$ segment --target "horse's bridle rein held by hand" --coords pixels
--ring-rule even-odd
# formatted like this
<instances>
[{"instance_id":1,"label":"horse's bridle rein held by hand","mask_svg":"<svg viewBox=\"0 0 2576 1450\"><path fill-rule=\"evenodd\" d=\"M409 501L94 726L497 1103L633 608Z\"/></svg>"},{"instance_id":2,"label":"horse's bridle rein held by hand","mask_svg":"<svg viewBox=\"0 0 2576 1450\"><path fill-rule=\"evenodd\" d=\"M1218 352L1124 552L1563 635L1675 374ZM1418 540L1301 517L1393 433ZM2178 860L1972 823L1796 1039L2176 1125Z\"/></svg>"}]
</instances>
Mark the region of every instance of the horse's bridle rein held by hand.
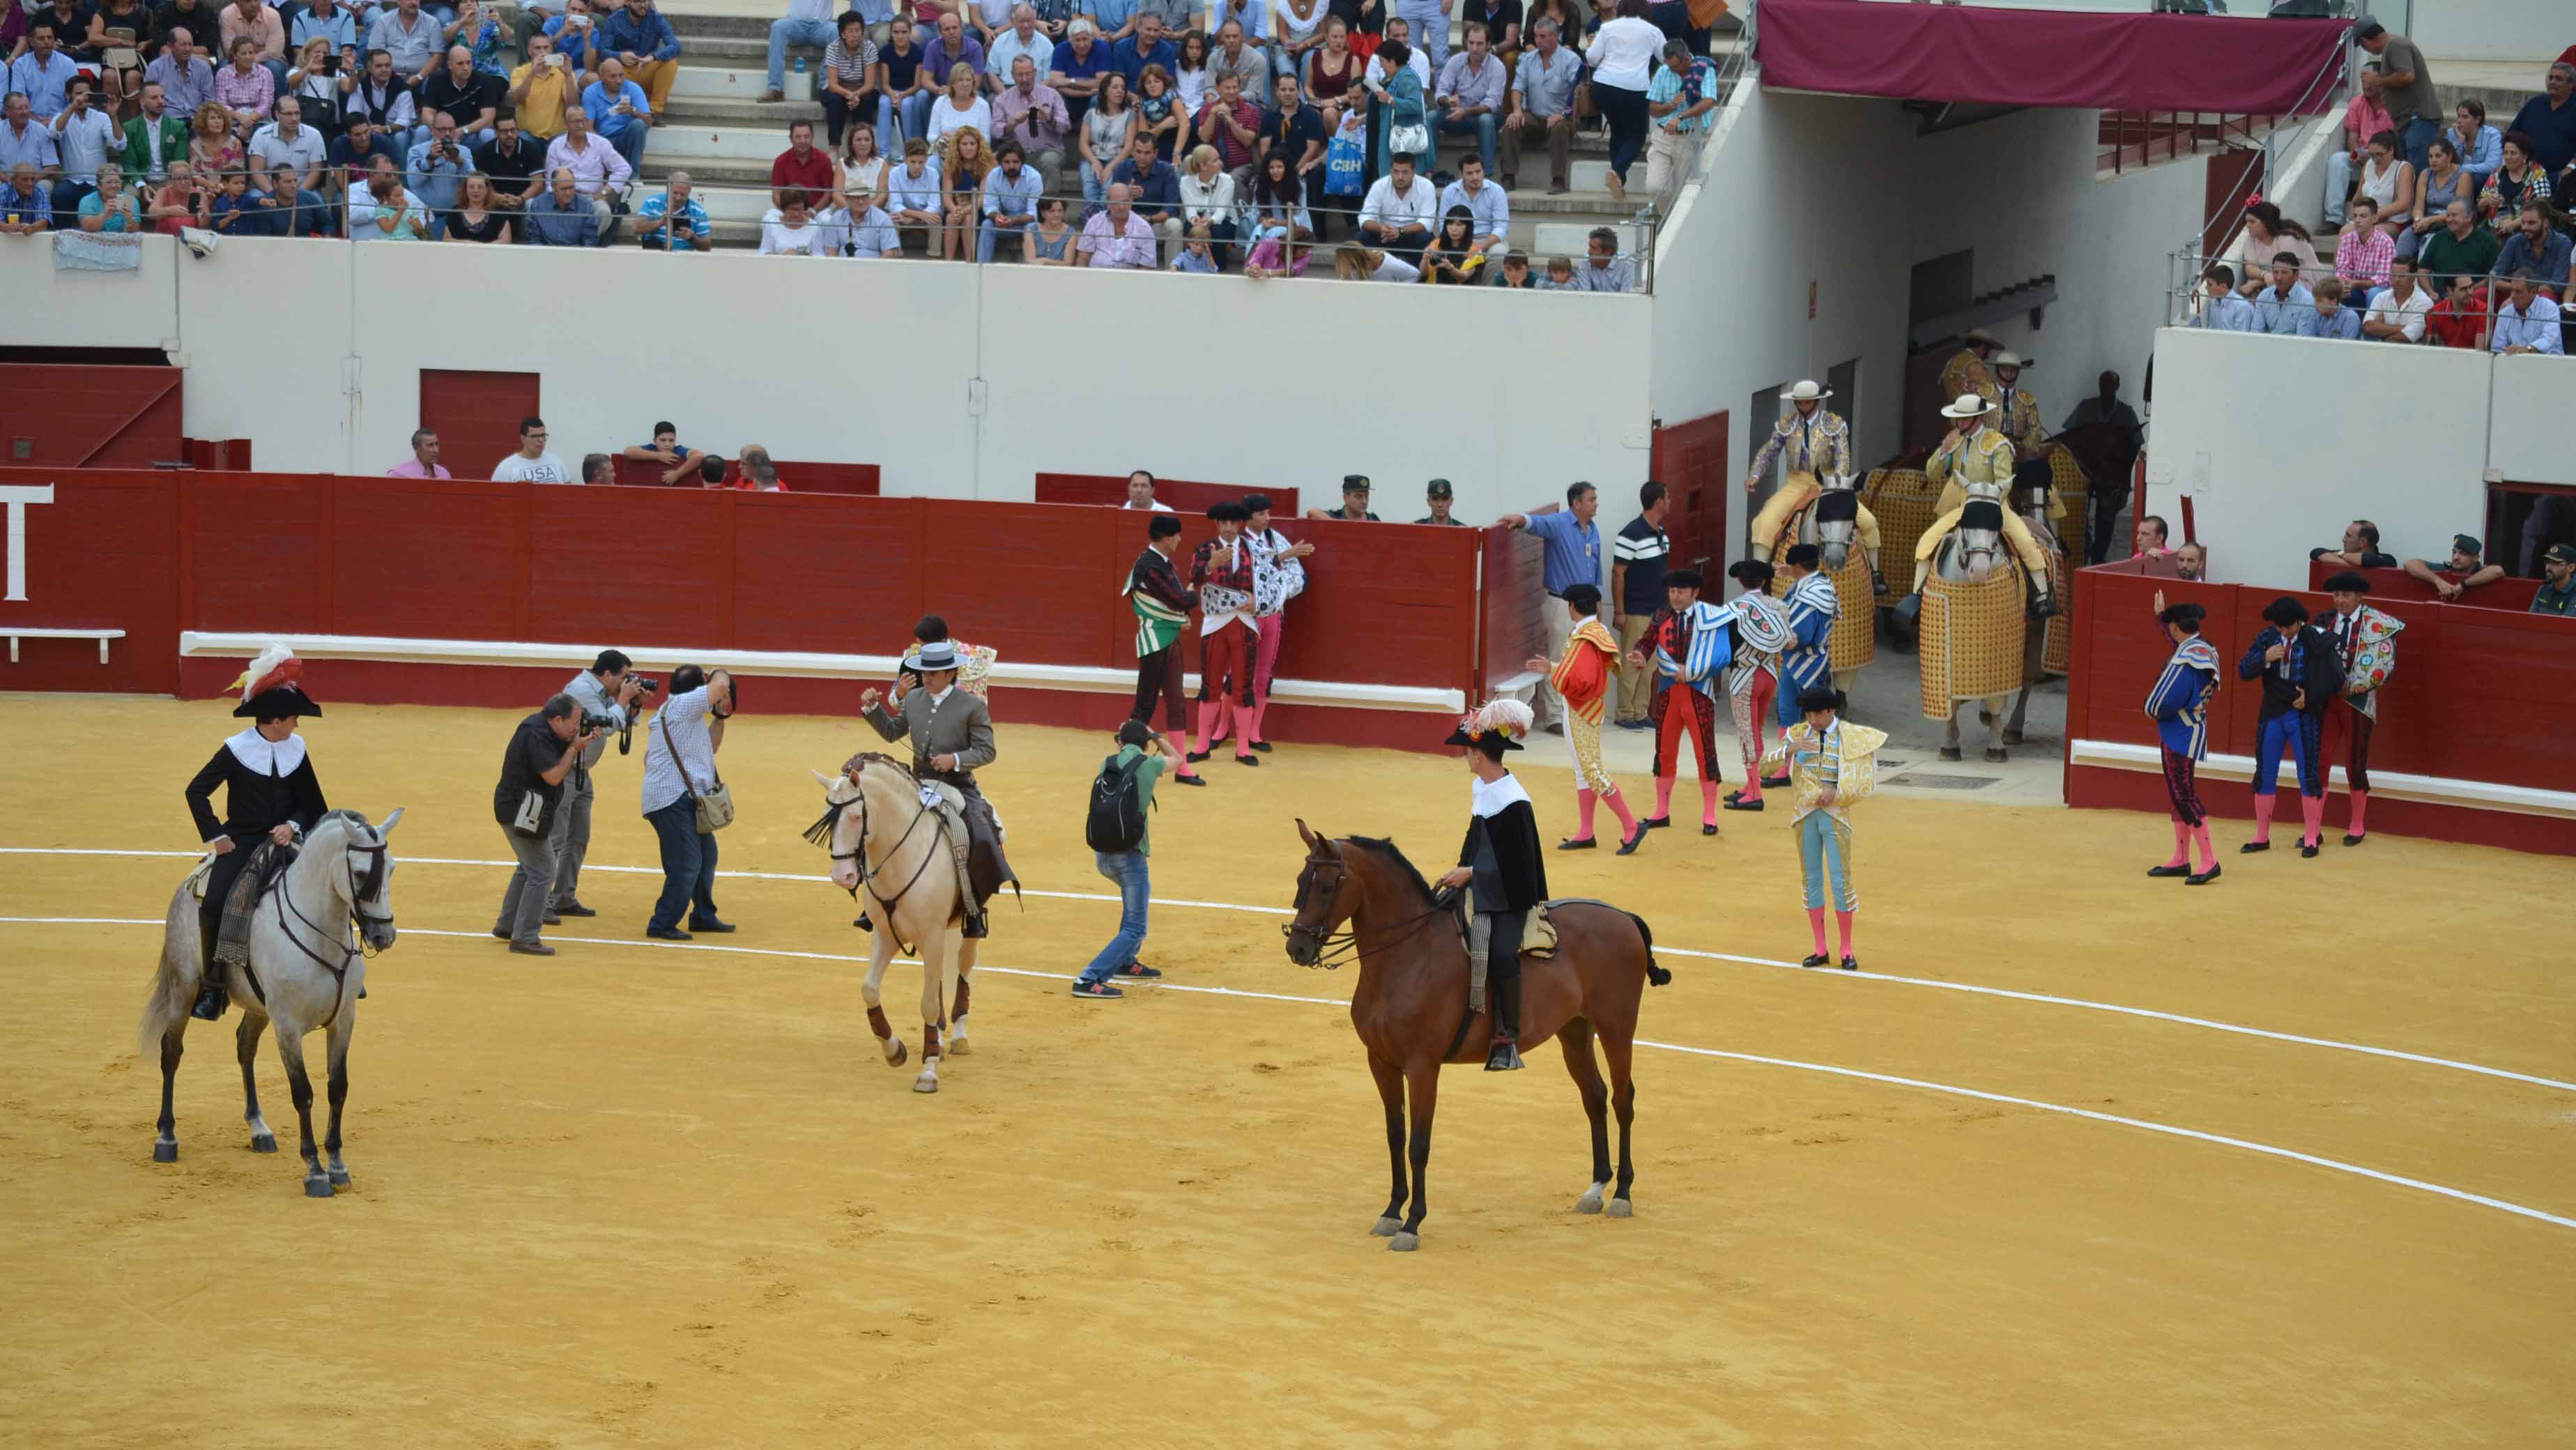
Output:
<instances>
[{"instance_id":1,"label":"horse's bridle rein held by hand","mask_svg":"<svg viewBox=\"0 0 2576 1450\"><path fill-rule=\"evenodd\" d=\"M1324 897L1324 916L1331 919L1350 869L1320 840L1301 874L1292 907L1292 921L1280 927L1292 950L1301 945L1300 938L1315 951L1315 960L1305 965L1334 971L1347 962L1362 961L1370 951L1381 952L1420 933L1432 921L1450 914L1451 906L1436 899L1428 910L1385 927L1371 929L1369 935L1401 932L1372 947L1363 947L1362 933L1354 920L1348 931L1337 933L1302 926L1294 917L1302 917L1318 876L1319 867L1331 866L1334 873Z\"/></svg>"}]
</instances>

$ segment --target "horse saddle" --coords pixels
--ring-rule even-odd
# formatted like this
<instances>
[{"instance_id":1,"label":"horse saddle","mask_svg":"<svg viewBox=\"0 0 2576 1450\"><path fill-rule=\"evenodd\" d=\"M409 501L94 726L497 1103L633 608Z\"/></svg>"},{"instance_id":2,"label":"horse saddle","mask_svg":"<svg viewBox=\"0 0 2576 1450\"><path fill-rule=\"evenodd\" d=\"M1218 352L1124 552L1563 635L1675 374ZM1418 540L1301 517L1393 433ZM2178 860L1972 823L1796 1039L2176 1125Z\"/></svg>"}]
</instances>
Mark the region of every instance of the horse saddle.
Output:
<instances>
[{"instance_id":1,"label":"horse saddle","mask_svg":"<svg viewBox=\"0 0 2576 1450\"><path fill-rule=\"evenodd\" d=\"M264 839L249 849L246 861L226 892L214 944L213 961L227 965L248 967L250 960L249 938L257 907L295 858L295 850ZM211 878L215 858L210 856L201 866L200 871ZM197 886L201 899L205 885Z\"/></svg>"},{"instance_id":2,"label":"horse saddle","mask_svg":"<svg viewBox=\"0 0 2576 1450\"><path fill-rule=\"evenodd\" d=\"M1492 928L1485 916L1466 914L1466 893L1459 892L1446 904L1458 920L1459 928L1469 950L1468 1008L1471 1013L1484 1009L1489 954L1486 949ZM1558 952L1559 937L1550 915L1551 909L1571 904L1605 905L1592 899L1564 898L1541 902L1529 909L1523 923L1520 954L1525 958L1550 959Z\"/></svg>"},{"instance_id":3,"label":"horse saddle","mask_svg":"<svg viewBox=\"0 0 2576 1450\"><path fill-rule=\"evenodd\" d=\"M979 792L968 792L951 783L932 778L921 781L925 803L937 806L952 845L962 827L966 841L969 884L979 908L1007 883L1017 895L1020 884L1003 851L1004 830L997 813Z\"/></svg>"}]
</instances>

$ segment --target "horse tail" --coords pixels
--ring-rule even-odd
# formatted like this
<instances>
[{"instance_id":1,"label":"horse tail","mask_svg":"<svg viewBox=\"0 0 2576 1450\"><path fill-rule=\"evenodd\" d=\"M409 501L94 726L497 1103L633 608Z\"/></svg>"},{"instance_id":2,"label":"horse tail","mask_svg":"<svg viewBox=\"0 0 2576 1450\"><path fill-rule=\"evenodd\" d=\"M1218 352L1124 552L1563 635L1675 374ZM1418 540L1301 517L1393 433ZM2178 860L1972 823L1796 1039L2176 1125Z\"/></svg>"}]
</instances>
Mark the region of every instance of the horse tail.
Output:
<instances>
[{"instance_id":1,"label":"horse tail","mask_svg":"<svg viewBox=\"0 0 2576 1450\"><path fill-rule=\"evenodd\" d=\"M1657 964L1653 955L1653 940L1651 930L1643 918L1633 913L1626 913L1637 929L1647 954L1646 971L1648 983L1653 986L1667 985L1671 979L1671 972Z\"/></svg>"},{"instance_id":2,"label":"horse tail","mask_svg":"<svg viewBox=\"0 0 2576 1450\"><path fill-rule=\"evenodd\" d=\"M174 897L165 929L165 940L138 1027L138 1054L148 1062L157 1061L164 1035L191 1010L197 983L185 977L183 952L197 946L198 927L192 901L184 889Z\"/></svg>"}]
</instances>

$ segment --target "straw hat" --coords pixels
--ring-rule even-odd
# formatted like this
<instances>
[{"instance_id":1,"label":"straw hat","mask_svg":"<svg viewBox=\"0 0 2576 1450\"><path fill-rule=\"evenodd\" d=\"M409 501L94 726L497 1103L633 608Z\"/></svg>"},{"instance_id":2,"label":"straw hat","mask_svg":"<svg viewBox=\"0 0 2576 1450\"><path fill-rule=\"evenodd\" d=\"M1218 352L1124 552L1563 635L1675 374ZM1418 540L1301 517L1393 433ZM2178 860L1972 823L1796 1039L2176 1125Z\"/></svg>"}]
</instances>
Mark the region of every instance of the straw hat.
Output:
<instances>
[{"instance_id":1,"label":"straw hat","mask_svg":"<svg viewBox=\"0 0 2576 1450\"><path fill-rule=\"evenodd\" d=\"M1940 411L1942 416L1953 419L1962 419L1980 416L1994 410L1996 405L1977 393L1960 394L1952 404Z\"/></svg>"},{"instance_id":2,"label":"straw hat","mask_svg":"<svg viewBox=\"0 0 2576 1450\"><path fill-rule=\"evenodd\" d=\"M1814 380L1800 380L1779 395L1783 401L1819 401L1832 396L1832 389L1820 387Z\"/></svg>"}]
</instances>

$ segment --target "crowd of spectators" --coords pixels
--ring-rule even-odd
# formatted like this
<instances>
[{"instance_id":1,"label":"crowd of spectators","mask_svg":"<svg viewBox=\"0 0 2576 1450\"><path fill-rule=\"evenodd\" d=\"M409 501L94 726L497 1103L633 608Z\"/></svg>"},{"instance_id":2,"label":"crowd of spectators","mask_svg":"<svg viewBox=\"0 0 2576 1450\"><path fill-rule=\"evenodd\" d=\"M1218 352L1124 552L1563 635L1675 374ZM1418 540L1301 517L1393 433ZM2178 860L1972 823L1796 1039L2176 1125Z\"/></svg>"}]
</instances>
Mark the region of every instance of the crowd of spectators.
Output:
<instances>
[{"instance_id":1,"label":"crowd of spectators","mask_svg":"<svg viewBox=\"0 0 2576 1450\"><path fill-rule=\"evenodd\" d=\"M2564 308L2571 271L2571 227L2565 204L2576 199L2576 64L2563 59L2547 68L2543 92L2529 99L2502 130L2488 123L2485 105L2473 97L2460 101L2447 128L2434 117L2429 68L2409 42L2382 32L2341 120L2340 146L2328 157L2325 215L2337 227L2331 259L2322 258L2308 230L2265 199L2249 203L2235 249L2204 271L2192 323L2202 327L2292 336L2562 355L2576 348L2576 306Z\"/></svg>"},{"instance_id":2,"label":"crowd of spectators","mask_svg":"<svg viewBox=\"0 0 2576 1450\"><path fill-rule=\"evenodd\" d=\"M1605 0L1597 16L1566 0L1471 0L1453 53L1448 11L1421 0L1047 0L905 7L869 0L835 16L827 0L790 0L771 31L764 101L784 100L787 49L821 44L822 137L801 121L775 165L761 251L797 255L896 255L896 243L936 257L1299 276L1336 228L1426 281L1601 288L1634 272L1563 257L1502 266L1523 146L1547 147L1551 195L1571 189L1571 140L1588 126L1612 131L1614 195L1641 151L1654 186L1714 117L1716 76L1685 4ZM9 118L0 142L10 232L146 230L600 246L624 236L657 250L706 251L717 226L685 172L655 190L635 184L677 74L682 41L652 0L537 0L512 7L399 0L51 0L39 7L3 0ZM1464 245L1443 235L1464 208ZM1036 204L1063 194L1064 215Z\"/></svg>"}]
</instances>

